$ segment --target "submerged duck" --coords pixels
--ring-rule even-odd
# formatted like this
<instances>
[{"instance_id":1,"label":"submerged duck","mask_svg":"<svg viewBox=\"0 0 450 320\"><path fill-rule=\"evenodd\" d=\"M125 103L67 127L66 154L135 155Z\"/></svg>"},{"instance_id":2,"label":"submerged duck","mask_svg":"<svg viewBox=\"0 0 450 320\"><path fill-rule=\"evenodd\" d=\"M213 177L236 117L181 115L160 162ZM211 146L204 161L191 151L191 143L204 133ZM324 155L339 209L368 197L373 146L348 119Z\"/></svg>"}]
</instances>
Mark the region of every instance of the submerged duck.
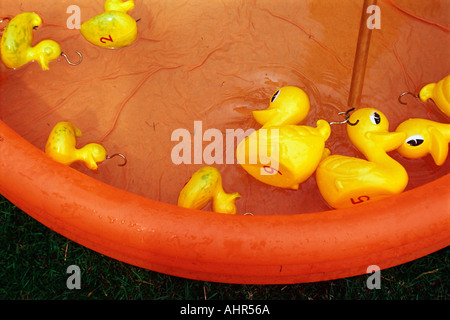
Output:
<instances>
[{"instance_id":1,"label":"submerged duck","mask_svg":"<svg viewBox=\"0 0 450 320\"><path fill-rule=\"evenodd\" d=\"M362 108L352 114L347 125L347 133L352 143L363 153L367 160L339 155L332 155L325 158L319 165L316 171L316 180L320 191L325 200L334 208L341 208L348 207L365 202L384 198L402 192L408 183L408 176L406 170L386 153L397 149L405 140L406 134L402 132L388 132L389 124L385 115L376 109L370 108Z\"/></svg>"},{"instance_id":2,"label":"submerged duck","mask_svg":"<svg viewBox=\"0 0 450 320\"><path fill-rule=\"evenodd\" d=\"M322 158L329 154L329 150L325 147L325 143L329 136L331 131L329 123L324 120L317 120L317 127L302 126L294 125L300 122L307 116L310 106L309 99L304 91L296 87L282 87L272 96L269 108L265 110L252 112L255 118L263 127L250 135L240 142L236 151L237 161L248 173L261 182L281 188L298 189L300 184L309 178L314 172Z\"/></svg>"},{"instance_id":3,"label":"submerged duck","mask_svg":"<svg viewBox=\"0 0 450 320\"><path fill-rule=\"evenodd\" d=\"M213 211L218 213L235 214L236 212L235 199L240 197L240 193L235 193L229 194L224 192L222 185L222 179L218 170L213 167L207 166L196 171L181 191L178 200L178 206L186 208L197 209L199 210L206 206L209 201L213 200Z\"/></svg>"},{"instance_id":4,"label":"submerged duck","mask_svg":"<svg viewBox=\"0 0 450 320\"><path fill-rule=\"evenodd\" d=\"M450 118L450 74L436 83L431 83L427 85L422 88L419 94L419 98L425 103L428 99L432 99L438 108Z\"/></svg>"},{"instance_id":5,"label":"submerged duck","mask_svg":"<svg viewBox=\"0 0 450 320\"><path fill-rule=\"evenodd\" d=\"M447 158L449 149L448 145L450 141L450 124L446 124L424 119L410 119L403 122L396 128L396 132L402 132L406 134L406 138L397 151L404 157L414 159L421 158L430 153L437 166L443 165Z\"/></svg>"},{"instance_id":6,"label":"submerged duck","mask_svg":"<svg viewBox=\"0 0 450 320\"><path fill-rule=\"evenodd\" d=\"M94 17L82 24L80 30L85 39L95 45L106 48L119 48L127 46L134 42L137 36L137 25L135 20L126 13L133 9L135 4L133 0L123 2L122 0L106 0L104 7L105 12Z\"/></svg>"},{"instance_id":7,"label":"submerged duck","mask_svg":"<svg viewBox=\"0 0 450 320\"><path fill-rule=\"evenodd\" d=\"M32 61L37 61L43 70L49 70L49 62L58 58L61 54L61 49L58 43L52 40L44 40L38 43L36 46L32 47L33 33L34 28L39 27L42 23L40 16L35 13L29 12L25 12L16 16L9 22L4 31L1 41L1 55L3 63L9 68L18 68Z\"/></svg>"},{"instance_id":8,"label":"submerged duck","mask_svg":"<svg viewBox=\"0 0 450 320\"><path fill-rule=\"evenodd\" d=\"M53 129L50 134L45 147L45 153L58 162L69 165L76 161L84 162L87 167L93 170L97 170L97 163L104 161L107 157L106 150L102 145L95 143L90 143L79 149L76 148L76 138L82 135L81 131L76 126L69 122L59 122Z\"/></svg>"}]
</instances>

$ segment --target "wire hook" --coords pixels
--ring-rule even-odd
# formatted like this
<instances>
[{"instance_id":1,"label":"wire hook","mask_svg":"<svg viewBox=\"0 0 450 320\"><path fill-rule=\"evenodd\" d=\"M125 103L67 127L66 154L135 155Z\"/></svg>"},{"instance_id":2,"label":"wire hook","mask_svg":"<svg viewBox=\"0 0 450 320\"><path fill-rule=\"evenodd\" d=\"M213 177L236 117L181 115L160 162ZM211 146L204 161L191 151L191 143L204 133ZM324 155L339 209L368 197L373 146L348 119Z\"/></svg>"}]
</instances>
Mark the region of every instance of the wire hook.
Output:
<instances>
[{"instance_id":1,"label":"wire hook","mask_svg":"<svg viewBox=\"0 0 450 320\"><path fill-rule=\"evenodd\" d=\"M125 166L127 163L127 159L124 155L120 153L116 153L116 154L111 155L113 156L106 156L106 159L111 159L117 156L119 156L123 158L124 159L124 163L117 165L120 166Z\"/></svg>"},{"instance_id":2,"label":"wire hook","mask_svg":"<svg viewBox=\"0 0 450 320\"><path fill-rule=\"evenodd\" d=\"M402 97L407 94L409 94L416 98L420 98L419 95L415 95L414 93L407 91L408 92L403 92L398 98L399 103L404 104L402 105L406 105L407 103L402 101Z\"/></svg>"},{"instance_id":3,"label":"wire hook","mask_svg":"<svg viewBox=\"0 0 450 320\"><path fill-rule=\"evenodd\" d=\"M61 57L62 56L66 59L67 63L73 66L79 65L82 61L83 58L81 53L79 51L75 51L79 56L79 61L75 63L72 62L68 59L67 55L63 52L61 53Z\"/></svg>"},{"instance_id":4,"label":"wire hook","mask_svg":"<svg viewBox=\"0 0 450 320\"><path fill-rule=\"evenodd\" d=\"M331 125L338 124L344 124L348 122L347 116L346 119L343 121L336 122L332 122L328 123ZM338 115L346 114L346 112L339 112Z\"/></svg>"},{"instance_id":5,"label":"wire hook","mask_svg":"<svg viewBox=\"0 0 450 320\"><path fill-rule=\"evenodd\" d=\"M332 122L328 123L331 125L336 124L346 124L346 123L352 126L358 125L359 121L358 119L355 123L353 123L349 121L350 113L356 108L352 108L344 112L340 112L337 114L341 115L345 115L345 119L344 121L336 122Z\"/></svg>"}]
</instances>

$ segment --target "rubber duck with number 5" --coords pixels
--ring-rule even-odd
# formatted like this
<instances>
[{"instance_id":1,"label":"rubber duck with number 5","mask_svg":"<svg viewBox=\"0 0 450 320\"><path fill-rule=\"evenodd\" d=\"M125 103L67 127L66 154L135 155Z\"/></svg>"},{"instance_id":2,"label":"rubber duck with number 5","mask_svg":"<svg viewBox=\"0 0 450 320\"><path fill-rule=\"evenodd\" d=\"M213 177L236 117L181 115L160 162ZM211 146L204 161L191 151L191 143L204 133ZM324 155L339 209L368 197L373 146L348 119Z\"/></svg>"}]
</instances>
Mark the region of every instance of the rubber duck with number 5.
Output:
<instances>
[{"instance_id":1,"label":"rubber duck with number 5","mask_svg":"<svg viewBox=\"0 0 450 320\"><path fill-rule=\"evenodd\" d=\"M408 175L403 166L389 156L387 152L397 149L405 140L406 136L405 132L388 132L389 126L388 120L382 112L373 108L363 108L354 112L347 123L347 132L351 142L363 153L367 160L341 155L332 155L325 158L319 165L316 171L316 182L323 197L333 208L342 208L349 207L370 201L381 199L402 192L408 183Z\"/></svg>"}]
</instances>

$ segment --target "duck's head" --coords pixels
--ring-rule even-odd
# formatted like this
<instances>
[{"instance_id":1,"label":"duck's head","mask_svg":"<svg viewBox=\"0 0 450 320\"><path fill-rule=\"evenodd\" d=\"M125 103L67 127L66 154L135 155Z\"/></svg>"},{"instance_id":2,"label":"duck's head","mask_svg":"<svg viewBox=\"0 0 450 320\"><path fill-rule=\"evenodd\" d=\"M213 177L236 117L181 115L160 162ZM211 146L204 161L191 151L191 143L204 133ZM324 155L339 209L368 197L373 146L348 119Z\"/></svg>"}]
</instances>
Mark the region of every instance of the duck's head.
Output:
<instances>
[{"instance_id":1,"label":"duck's head","mask_svg":"<svg viewBox=\"0 0 450 320\"><path fill-rule=\"evenodd\" d=\"M95 162L101 162L105 160L106 158L106 152L105 148L101 145L96 143L91 143L84 147L87 147L88 151L92 156Z\"/></svg>"},{"instance_id":2,"label":"duck's head","mask_svg":"<svg viewBox=\"0 0 450 320\"><path fill-rule=\"evenodd\" d=\"M124 2L121 0L107 0L105 1L104 10L107 11L120 11L126 13L132 9L134 8L135 4L133 0L126 1Z\"/></svg>"},{"instance_id":3,"label":"duck's head","mask_svg":"<svg viewBox=\"0 0 450 320\"><path fill-rule=\"evenodd\" d=\"M91 143L86 145L79 150L79 152L81 155L86 164L90 169L95 170L97 169L97 163L103 162L106 158L107 154L105 149L102 145L95 143Z\"/></svg>"},{"instance_id":4,"label":"duck's head","mask_svg":"<svg viewBox=\"0 0 450 320\"><path fill-rule=\"evenodd\" d=\"M43 40L34 47L30 49L31 51L32 60L34 60L39 63L43 70L49 70L49 62L58 59L61 54L61 50L60 46L56 41L50 40Z\"/></svg>"},{"instance_id":5,"label":"duck's head","mask_svg":"<svg viewBox=\"0 0 450 320\"><path fill-rule=\"evenodd\" d=\"M354 112L348 119L347 130L348 135L352 143L367 156L367 154L371 154L375 152L379 152L380 148L384 151L387 152L394 150L404 142L405 134L401 132L389 132L389 123L387 117L379 110L372 108L362 108Z\"/></svg>"},{"instance_id":6,"label":"duck's head","mask_svg":"<svg viewBox=\"0 0 450 320\"><path fill-rule=\"evenodd\" d=\"M419 94L419 98L425 103L428 99L432 99L437 107L445 114L450 118L450 74L436 83L431 83L427 85L422 88Z\"/></svg>"},{"instance_id":7,"label":"duck's head","mask_svg":"<svg viewBox=\"0 0 450 320\"><path fill-rule=\"evenodd\" d=\"M253 111L253 115L256 121L265 127L284 125L295 125L305 119L310 109L310 102L306 93L300 88L293 86L287 86L279 89L271 96L269 107L265 110Z\"/></svg>"},{"instance_id":8,"label":"duck's head","mask_svg":"<svg viewBox=\"0 0 450 320\"><path fill-rule=\"evenodd\" d=\"M402 145L398 148L398 152L404 157L414 159L420 158L430 154L437 165L442 165L446 160L448 153L448 141L443 133L438 128L443 125L433 121L422 119L410 119L403 122L397 127L396 131L405 133L406 137Z\"/></svg>"}]
</instances>

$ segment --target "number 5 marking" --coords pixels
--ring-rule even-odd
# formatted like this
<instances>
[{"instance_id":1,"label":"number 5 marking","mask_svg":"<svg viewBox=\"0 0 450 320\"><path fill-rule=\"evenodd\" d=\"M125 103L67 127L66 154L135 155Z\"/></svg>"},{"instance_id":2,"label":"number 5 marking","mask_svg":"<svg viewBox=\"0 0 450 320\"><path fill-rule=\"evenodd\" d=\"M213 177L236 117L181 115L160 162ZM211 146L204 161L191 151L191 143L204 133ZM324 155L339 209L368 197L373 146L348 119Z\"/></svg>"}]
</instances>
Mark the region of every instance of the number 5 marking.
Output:
<instances>
[{"instance_id":1,"label":"number 5 marking","mask_svg":"<svg viewBox=\"0 0 450 320\"><path fill-rule=\"evenodd\" d=\"M108 38L106 37L102 37L100 38L100 42L105 43L106 43L106 41L114 42L113 41L113 40L111 36L110 34Z\"/></svg>"},{"instance_id":2,"label":"number 5 marking","mask_svg":"<svg viewBox=\"0 0 450 320\"><path fill-rule=\"evenodd\" d=\"M352 203L352 204L356 205L354 204L359 204L363 202L371 200L370 199L370 197L368 196L362 196L358 197L358 200L356 201L352 198L350 199Z\"/></svg>"}]
</instances>

